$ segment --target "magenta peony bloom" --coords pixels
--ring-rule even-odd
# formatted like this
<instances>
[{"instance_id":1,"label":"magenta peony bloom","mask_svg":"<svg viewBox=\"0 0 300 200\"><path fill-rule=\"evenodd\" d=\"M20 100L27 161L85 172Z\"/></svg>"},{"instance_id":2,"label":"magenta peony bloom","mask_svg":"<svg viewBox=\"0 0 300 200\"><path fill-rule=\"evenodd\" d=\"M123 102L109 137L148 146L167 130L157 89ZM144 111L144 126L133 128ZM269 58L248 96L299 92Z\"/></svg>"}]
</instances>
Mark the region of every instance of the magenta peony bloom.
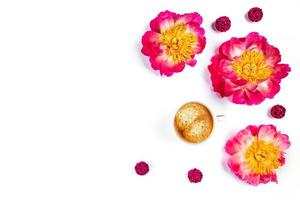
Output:
<instances>
[{"instance_id":1,"label":"magenta peony bloom","mask_svg":"<svg viewBox=\"0 0 300 200\"><path fill-rule=\"evenodd\" d=\"M238 132L232 139L228 140L225 147L225 151L229 156L226 163L230 170L240 179L252 185L257 185L261 183L277 182L276 170L285 164L285 154L284 150L288 149L290 145L289 137L288 136L277 131L275 126L271 125L260 125L259 127L255 126L250 126Z\"/></svg>"},{"instance_id":2,"label":"magenta peony bloom","mask_svg":"<svg viewBox=\"0 0 300 200\"><path fill-rule=\"evenodd\" d=\"M202 17L197 13L192 13L180 15L169 11L159 13L159 15L150 22L150 26L151 30L145 33L142 38L142 53L149 57L151 65L154 70L159 70L161 75L171 76L174 73L181 72L184 68L186 64L193 66L196 64L195 55L202 52L206 44L206 39L204 35L205 31L200 25L202 24Z\"/></svg>"},{"instance_id":3,"label":"magenta peony bloom","mask_svg":"<svg viewBox=\"0 0 300 200\"><path fill-rule=\"evenodd\" d=\"M246 104L248 105L259 104L267 98L273 98L280 90L280 85L281 79L285 78L291 70L288 64L281 64L281 56L278 49L268 43L266 38L253 31L243 38L232 38L224 43L220 46L216 55L212 57L211 62L208 68L211 74L211 79L214 91L220 94L221 97L231 97L232 102L238 104Z\"/></svg>"}]
</instances>

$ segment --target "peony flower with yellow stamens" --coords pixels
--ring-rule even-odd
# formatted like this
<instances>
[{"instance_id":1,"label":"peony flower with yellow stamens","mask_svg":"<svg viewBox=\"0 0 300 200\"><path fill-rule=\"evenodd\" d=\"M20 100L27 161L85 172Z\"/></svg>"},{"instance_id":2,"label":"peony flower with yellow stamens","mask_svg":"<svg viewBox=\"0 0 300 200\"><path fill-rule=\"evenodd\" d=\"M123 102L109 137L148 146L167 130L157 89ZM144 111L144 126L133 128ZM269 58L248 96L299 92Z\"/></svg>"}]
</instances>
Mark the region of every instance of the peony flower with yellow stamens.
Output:
<instances>
[{"instance_id":1,"label":"peony flower with yellow stamens","mask_svg":"<svg viewBox=\"0 0 300 200\"><path fill-rule=\"evenodd\" d=\"M211 74L211 79L214 91L220 94L221 97L230 97L233 103L252 105L259 104L267 98L273 98L280 90L280 81L287 76L290 71L289 65L280 63L281 61L281 56L278 49L268 43L266 38L253 31L243 38L232 38L224 43L220 46L216 55L212 57L211 62L208 68Z\"/></svg>"},{"instance_id":2,"label":"peony flower with yellow stamens","mask_svg":"<svg viewBox=\"0 0 300 200\"><path fill-rule=\"evenodd\" d=\"M251 125L245 128L237 133L234 137L227 141L225 147L225 151L229 156L226 163L230 170L240 179L252 185L257 185L261 183L277 182L276 170L285 164L285 153L284 151L288 149L290 145L289 137L285 134L283 134L277 131L275 126L271 125L260 125L259 127Z\"/></svg>"},{"instance_id":3,"label":"peony flower with yellow stamens","mask_svg":"<svg viewBox=\"0 0 300 200\"><path fill-rule=\"evenodd\" d=\"M201 25L203 20L200 14L196 13L190 13L181 15L169 11L159 12L159 15L150 22L150 30L145 33L142 38L142 53L147 56L149 56L151 67L155 70L159 70L161 75L171 76L174 73L181 72L185 67L186 64L194 67L197 61L194 58L196 54L200 54L205 47L206 43L205 32Z\"/></svg>"}]
</instances>

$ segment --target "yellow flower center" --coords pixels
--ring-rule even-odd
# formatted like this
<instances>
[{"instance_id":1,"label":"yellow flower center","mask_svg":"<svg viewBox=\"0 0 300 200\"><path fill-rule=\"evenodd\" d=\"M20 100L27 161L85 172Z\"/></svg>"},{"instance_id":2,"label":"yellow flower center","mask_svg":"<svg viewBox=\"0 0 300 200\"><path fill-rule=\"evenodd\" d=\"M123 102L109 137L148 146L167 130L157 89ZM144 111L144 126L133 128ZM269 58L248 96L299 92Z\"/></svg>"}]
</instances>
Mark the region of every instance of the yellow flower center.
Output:
<instances>
[{"instance_id":1,"label":"yellow flower center","mask_svg":"<svg viewBox=\"0 0 300 200\"><path fill-rule=\"evenodd\" d=\"M264 55L260 52L256 50L252 50L250 51L246 51L241 55L239 59L233 61L233 68L238 77L246 80L250 82L261 81L267 79L272 73L272 71L270 67L266 65Z\"/></svg>"},{"instance_id":2,"label":"yellow flower center","mask_svg":"<svg viewBox=\"0 0 300 200\"><path fill-rule=\"evenodd\" d=\"M247 150L245 153L245 157L247 161L249 167L253 173L258 174L268 174L271 170L279 168L281 165L279 161L280 156L280 152L279 148L274 145L275 144L264 142L266 141L259 141L255 140L252 144Z\"/></svg>"},{"instance_id":3,"label":"yellow flower center","mask_svg":"<svg viewBox=\"0 0 300 200\"><path fill-rule=\"evenodd\" d=\"M175 63L179 63L183 61L186 61L190 59L194 53L194 46L197 41L197 37L193 34L187 31L187 29L186 25L182 23L178 23L162 32L161 35L160 40L162 44L166 46L166 54L171 57L173 62Z\"/></svg>"}]
</instances>

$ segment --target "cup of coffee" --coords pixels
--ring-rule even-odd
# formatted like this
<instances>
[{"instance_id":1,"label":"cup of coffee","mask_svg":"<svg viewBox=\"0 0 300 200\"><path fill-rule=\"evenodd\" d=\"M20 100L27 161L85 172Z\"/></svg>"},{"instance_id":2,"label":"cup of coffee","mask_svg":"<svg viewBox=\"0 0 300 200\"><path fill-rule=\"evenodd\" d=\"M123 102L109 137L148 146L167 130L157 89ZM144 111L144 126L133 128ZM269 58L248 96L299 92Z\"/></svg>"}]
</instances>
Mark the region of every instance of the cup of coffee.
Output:
<instances>
[{"instance_id":1,"label":"cup of coffee","mask_svg":"<svg viewBox=\"0 0 300 200\"><path fill-rule=\"evenodd\" d=\"M211 134L213 130L214 126L214 119L212 113L208 108L208 107L201 103L197 102L190 102L181 106L177 112L176 112L174 120L174 126L177 133L186 141L192 143L200 143L207 139Z\"/></svg>"}]
</instances>

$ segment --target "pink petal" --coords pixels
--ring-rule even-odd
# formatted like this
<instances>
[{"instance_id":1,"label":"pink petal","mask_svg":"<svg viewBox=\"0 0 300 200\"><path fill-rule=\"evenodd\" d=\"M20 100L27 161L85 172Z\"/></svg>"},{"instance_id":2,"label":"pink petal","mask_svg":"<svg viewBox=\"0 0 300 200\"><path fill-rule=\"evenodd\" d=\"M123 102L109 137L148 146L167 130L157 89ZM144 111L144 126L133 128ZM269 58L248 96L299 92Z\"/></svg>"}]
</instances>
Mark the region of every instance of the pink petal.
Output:
<instances>
[{"instance_id":1,"label":"pink petal","mask_svg":"<svg viewBox=\"0 0 300 200\"><path fill-rule=\"evenodd\" d=\"M226 143L225 148L226 153L230 154L228 155L233 155L239 152L241 148L241 145L237 139L230 139L232 140L228 140Z\"/></svg>"},{"instance_id":2,"label":"pink petal","mask_svg":"<svg viewBox=\"0 0 300 200\"><path fill-rule=\"evenodd\" d=\"M186 14L183 15L178 18L178 22L187 23L185 24L192 23L198 23L196 24L201 25L203 21L203 19L201 15L195 12L194 13L190 13Z\"/></svg>"},{"instance_id":3,"label":"pink petal","mask_svg":"<svg viewBox=\"0 0 300 200\"><path fill-rule=\"evenodd\" d=\"M192 66L192 67L196 65L197 61L196 59L191 59L185 63L189 64L188 65Z\"/></svg>"},{"instance_id":4,"label":"pink petal","mask_svg":"<svg viewBox=\"0 0 300 200\"><path fill-rule=\"evenodd\" d=\"M245 38L245 45L247 50L251 50L255 49L261 51L263 51L265 46L266 46L267 42L267 39L263 36L260 35L256 32L252 32L248 34Z\"/></svg>"},{"instance_id":5,"label":"pink petal","mask_svg":"<svg viewBox=\"0 0 300 200\"><path fill-rule=\"evenodd\" d=\"M268 79L263 82L259 83L256 89L260 92L260 94L266 98L268 98L272 99L280 90L280 86L278 82L270 79Z\"/></svg>"},{"instance_id":6,"label":"pink petal","mask_svg":"<svg viewBox=\"0 0 300 200\"><path fill-rule=\"evenodd\" d=\"M194 45L195 53L196 54L202 53L203 49L205 48L206 44L205 32L203 28L198 25L200 24L191 23L189 24L187 24L187 32L189 32L197 37L197 43Z\"/></svg>"},{"instance_id":7,"label":"pink petal","mask_svg":"<svg viewBox=\"0 0 300 200\"><path fill-rule=\"evenodd\" d=\"M174 72L179 72L184 71L182 70L186 67L185 66L184 62L179 63L174 65L173 66L171 70Z\"/></svg>"},{"instance_id":8,"label":"pink petal","mask_svg":"<svg viewBox=\"0 0 300 200\"><path fill-rule=\"evenodd\" d=\"M150 57L150 59L151 65L154 70L160 70L160 74L163 75L169 76L174 75L172 74L176 72L180 72L184 69L185 65L183 62L177 64L172 61L171 58L163 54L162 55Z\"/></svg>"},{"instance_id":9,"label":"pink petal","mask_svg":"<svg viewBox=\"0 0 300 200\"><path fill-rule=\"evenodd\" d=\"M258 127L254 125L250 125L246 127L246 130L249 130L251 133L251 135L256 137L258 135L259 131L259 127Z\"/></svg>"},{"instance_id":10,"label":"pink petal","mask_svg":"<svg viewBox=\"0 0 300 200\"><path fill-rule=\"evenodd\" d=\"M247 175L244 179L244 181L245 181L249 184L255 186L259 185L260 181L261 183L260 178L260 176L255 174L251 174Z\"/></svg>"},{"instance_id":11,"label":"pink petal","mask_svg":"<svg viewBox=\"0 0 300 200\"><path fill-rule=\"evenodd\" d=\"M251 90L253 91L249 90L246 90L245 92L247 97L247 101L246 104L251 105L257 105L264 101L265 99L265 98L259 91Z\"/></svg>"},{"instance_id":12,"label":"pink petal","mask_svg":"<svg viewBox=\"0 0 300 200\"><path fill-rule=\"evenodd\" d=\"M238 89L240 90L236 90L232 95L232 102L238 104L248 104L248 98L244 90L242 89Z\"/></svg>"},{"instance_id":13,"label":"pink petal","mask_svg":"<svg viewBox=\"0 0 300 200\"><path fill-rule=\"evenodd\" d=\"M163 11L165 12L160 12L159 15L150 22L150 26L152 31L154 31L158 33L160 33L173 25L179 16L178 14L168 11Z\"/></svg>"},{"instance_id":14,"label":"pink petal","mask_svg":"<svg viewBox=\"0 0 300 200\"><path fill-rule=\"evenodd\" d=\"M225 146L225 150L229 155L233 155L237 153L242 153L252 144L255 139L255 138L252 133L253 128L251 127L247 127L247 128L242 130L235 135L232 139L228 140Z\"/></svg>"},{"instance_id":15,"label":"pink petal","mask_svg":"<svg viewBox=\"0 0 300 200\"><path fill-rule=\"evenodd\" d=\"M277 64L281 61L281 57L279 49L270 45L267 43L264 45L266 46L263 51L264 53L265 58L266 60L266 64L272 66Z\"/></svg>"},{"instance_id":16,"label":"pink petal","mask_svg":"<svg viewBox=\"0 0 300 200\"><path fill-rule=\"evenodd\" d=\"M245 50L245 45L243 41L243 39L237 38L231 38L230 40L223 43L219 48L219 53L225 56L225 58L232 61L233 60L237 57L239 57Z\"/></svg>"},{"instance_id":17,"label":"pink petal","mask_svg":"<svg viewBox=\"0 0 300 200\"><path fill-rule=\"evenodd\" d=\"M273 142L274 138L275 135L277 131L275 126L273 125L261 125L259 128L258 139L261 140L268 142Z\"/></svg>"},{"instance_id":18,"label":"pink petal","mask_svg":"<svg viewBox=\"0 0 300 200\"><path fill-rule=\"evenodd\" d=\"M279 161L282 167L285 163L285 159L284 154L286 153L282 152L281 153L279 160Z\"/></svg>"},{"instance_id":19,"label":"pink petal","mask_svg":"<svg viewBox=\"0 0 300 200\"><path fill-rule=\"evenodd\" d=\"M277 176L275 172L271 172L268 174L264 175L260 175L260 183L267 184L265 183L272 182L276 182L277 184Z\"/></svg>"},{"instance_id":20,"label":"pink petal","mask_svg":"<svg viewBox=\"0 0 300 200\"><path fill-rule=\"evenodd\" d=\"M289 136L285 134L283 134L279 132L277 132L276 134L275 132L274 139L275 141L274 142L280 149L281 150L283 151L289 148L291 144L291 142L289 140Z\"/></svg>"},{"instance_id":21,"label":"pink petal","mask_svg":"<svg viewBox=\"0 0 300 200\"><path fill-rule=\"evenodd\" d=\"M261 140L272 143L278 146L279 149L283 151L289 148L291 144L289 140L289 139L288 135L277 132L276 127L273 125L261 125L259 129L259 133L258 137L260 141Z\"/></svg>"},{"instance_id":22,"label":"pink petal","mask_svg":"<svg viewBox=\"0 0 300 200\"><path fill-rule=\"evenodd\" d=\"M224 88L223 93L222 91L223 96L229 96L231 95L236 91L240 89L240 86L237 85L233 83L228 79L225 79L224 82Z\"/></svg>"},{"instance_id":23,"label":"pink petal","mask_svg":"<svg viewBox=\"0 0 300 200\"><path fill-rule=\"evenodd\" d=\"M232 83L230 79L227 79L217 75L216 72L214 75L212 72L211 79L213 85L214 91L218 92L221 96L221 97L228 96L232 95L233 93L234 92L240 88L239 86L233 83ZM214 70L211 66L210 71L213 70Z\"/></svg>"},{"instance_id":24,"label":"pink petal","mask_svg":"<svg viewBox=\"0 0 300 200\"><path fill-rule=\"evenodd\" d=\"M152 31L148 31L143 35L142 39L142 43L143 45L142 50L141 50L144 55L149 56L158 55L162 53L162 51L160 47L160 42L159 40L160 34L157 33Z\"/></svg>"},{"instance_id":25,"label":"pink petal","mask_svg":"<svg viewBox=\"0 0 300 200\"><path fill-rule=\"evenodd\" d=\"M245 84L248 82L237 77L235 73L231 64L231 61L227 60L223 57L221 55L217 54L216 56L212 57L211 62L212 60L212 63L208 68L211 74L211 79L214 87L214 91L219 92L222 97L225 96L229 96L233 94L236 90L241 89L240 86Z\"/></svg>"},{"instance_id":26,"label":"pink petal","mask_svg":"<svg viewBox=\"0 0 300 200\"><path fill-rule=\"evenodd\" d=\"M273 77L278 80L280 80L286 77L287 75L288 77L288 75L291 70L291 69L288 64L276 64L273 68L272 77Z\"/></svg>"},{"instance_id":27,"label":"pink petal","mask_svg":"<svg viewBox=\"0 0 300 200\"><path fill-rule=\"evenodd\" d=\"M247 181L251 175L251 171L248 166L246 162L243 160L242 155L238 154L236 154L234 155L229 157L226 164L230 170L235 176L241 180Z\"/></svg>"}]
</instances>

